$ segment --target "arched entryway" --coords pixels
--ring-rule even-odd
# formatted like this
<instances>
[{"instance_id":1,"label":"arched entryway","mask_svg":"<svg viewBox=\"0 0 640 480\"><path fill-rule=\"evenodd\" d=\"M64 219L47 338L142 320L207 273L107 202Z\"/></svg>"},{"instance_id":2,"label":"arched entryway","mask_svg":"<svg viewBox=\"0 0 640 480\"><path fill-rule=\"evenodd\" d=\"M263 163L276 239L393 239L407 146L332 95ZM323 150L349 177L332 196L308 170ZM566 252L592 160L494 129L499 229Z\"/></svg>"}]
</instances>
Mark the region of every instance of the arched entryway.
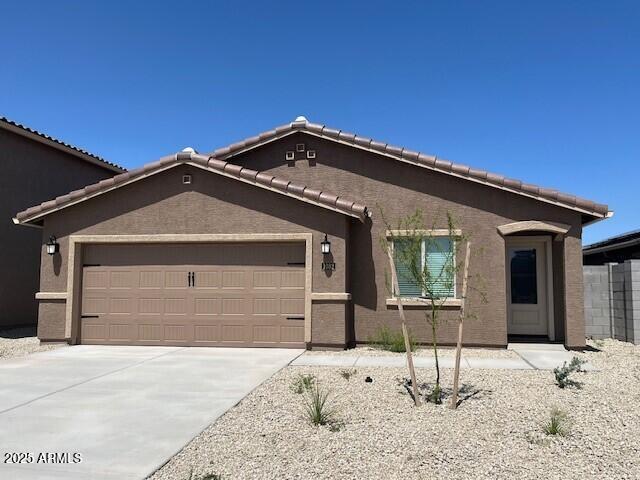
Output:
<instances>
[{"instance_id":1,"label":"arched entryway","mask_svg":"<svg viewBox=\"0 0 640 480\"><path fill-rule=\"evenodd\" d=\"M510 338L517 337L526 337L556 341L558 330L556 323L556 299L560 285L554 285L554 278L561 267L561 258L554 259L554 243L562 242L569 229L569 225L533 220L501 225L498 230L505 240L505 259L507 323L507 332Z\"/></svg>"}]
</instances>

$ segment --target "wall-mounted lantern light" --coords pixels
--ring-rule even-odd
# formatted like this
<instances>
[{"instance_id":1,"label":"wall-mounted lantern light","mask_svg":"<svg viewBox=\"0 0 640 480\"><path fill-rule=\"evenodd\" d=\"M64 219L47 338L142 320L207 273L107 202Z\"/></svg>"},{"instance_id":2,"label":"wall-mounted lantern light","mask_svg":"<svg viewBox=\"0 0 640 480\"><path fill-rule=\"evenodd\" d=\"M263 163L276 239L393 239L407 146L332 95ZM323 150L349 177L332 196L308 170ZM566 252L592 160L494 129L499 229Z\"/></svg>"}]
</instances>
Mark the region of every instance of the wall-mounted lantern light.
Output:
<instances>
[{"instance_id":1,"label":"wall-mounted lantern light","mask_svg":"<svg viewBox=\"0 0 640 480\"><path fill-rule=\"evenodd\" d=\"M328 238L326 233L324 239L321 243L321 250L322 254L330 254L331 252L331 244Z\"/></svg>"},{"instance_id":2,"label":"wall-mounted lantern light","mask_svg":"<svg viewBox=\"0 0 640 480\"><path fill-rule=\"evenodd\" d=\"M59 250L59 245L55 236L51 235L53 236L50 236L49 240L46 244L46 250L49 255L53 255L57 253Z\"/></svg>"}]
</instances>

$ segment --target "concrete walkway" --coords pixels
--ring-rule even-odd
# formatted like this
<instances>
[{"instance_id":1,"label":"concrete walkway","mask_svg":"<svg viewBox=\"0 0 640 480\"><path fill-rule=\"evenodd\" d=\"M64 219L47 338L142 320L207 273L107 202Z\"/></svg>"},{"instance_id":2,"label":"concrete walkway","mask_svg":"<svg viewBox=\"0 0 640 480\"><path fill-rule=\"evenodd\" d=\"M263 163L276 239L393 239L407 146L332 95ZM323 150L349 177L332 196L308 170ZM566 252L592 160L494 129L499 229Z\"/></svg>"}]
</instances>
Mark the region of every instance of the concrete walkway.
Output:
<instances>
[{"instance_id":1,"label":"concrete walkway","mask_svg":"<svg viewBox=\"0 0 640 480\"><path fill-rule=\"evenodd\" d=\"M562 345L532 344L515 344L508 347L517 354L517 358L492 357L480 357L466 356L463 349L460 368L495 369L524 370L552 370L565 362L569 362L578 353L565 350ZM326 354L328 355L305 353L294 360L290 365L299 366L363 367L406 367L406 356L399 354L395 356L375 355L359 355L346 352L342 354ZM429 368L435 365L435 358L428 356L413 356L414 364L418 368ZM439 356L440 367L447 368L454 368L455 356ZM583 368L587 370L595 370L587 363Z\"/></svg>"},{"instance_id":2,"label":"concrete walkway","mask_svg":"<svg viewBox=\"0 0 640 480\"><path fill-rule=\"evenodd\" d=\"M301 354L301 350L273 349L74 346L0 361L0 452L5 453L31 453L32 462L15 465L0 463L0 479L28 479L143 479L185 446L189 441L256 387ZM73 453L81 455L81 462L74 463ZM39 454L66 454L56 457Z\"/></svg>"}]
</instances>

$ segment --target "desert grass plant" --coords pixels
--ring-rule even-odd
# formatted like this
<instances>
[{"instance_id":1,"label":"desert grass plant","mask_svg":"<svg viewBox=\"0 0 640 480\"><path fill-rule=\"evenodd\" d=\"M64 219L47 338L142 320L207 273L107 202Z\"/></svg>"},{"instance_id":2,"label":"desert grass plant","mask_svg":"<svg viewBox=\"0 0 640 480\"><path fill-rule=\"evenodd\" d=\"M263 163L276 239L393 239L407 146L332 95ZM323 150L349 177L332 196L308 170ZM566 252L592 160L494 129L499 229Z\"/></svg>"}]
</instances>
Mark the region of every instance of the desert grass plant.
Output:
<instances>
[{"instance_id":1,"label":"desert grass plant","mask_svg":"<svg viewBox=\"0 0 640 480\"><path fill-rule=\"evenodd\" d=\"M348 381L349 381L351 377L356 375L357 371L357 370L352 368L350 369L343 369L339 372L342 378L343 378Z\"/></svg>"},{"instance_id":2,"label":"desert grass plant","mask_svg":"<svg viewBox=\"0 0 640 480\"><path fill-rule=\"evenodd\" d=\"M291 385L291 389L294 393L298 394L302 394L311 390L315 384L316 380L315 376L311 375L298 374L294 379Z\"/></svg>"},{"instance_id":3,"label":"desert grass plant","mask_svg":"<svg viewBox=\"0 0 640 480\"><path fill-rule=\"evenodd\" d=\"M431 343L434 353L436 380L432 390L427 396L429 401L438 404L442 403L442 388L440 384L440 366L438 352L438 328L442 320L441 311L455 292L456 278L463 269L464 259L460 260L464 255L459 254L463 244L468 240L458 228L452 214L446 213L446 235L442 235L442 223L435 219L430 229L425 228L422 211L418 209L412 214L399 220L397 225L392 225L381 211L381 216L386 228L386 234L381 240L381 244L386 251L392 254L398 278L414 292L410 296L392 290L392 296L407 296L413 300L424 303L425 319L431 330ZM469 284L469 288L476 291L483 302L487 302L482 290ZM479 276L474 282L479 284L481 280ZM473 281L472 276L468 276L469 280Z\"/></svg>"},{"instance_id":4,"label":"desert grass plant","mask_svg":"<svg viewBox=\"0 0 640 480\"><path fill-rule=\"evenodd\" d=\"M306 393L305 402L305 410L306 416L310 423L315 426L330 425L337 424L336 420L335 411L329 404L330 391L315 383L313 387Z\"/></svg>"},{"instance_id":5,"label":"desert grass plant","mask_svg":"<svg viewBox=\"0 0 640 480\"><path fill-rule=\"evenodd\" d=\"M562 389L569 387L581 388L582 384L570 378L573 373L582 372L582 367L586 362L575 355L571 360L569 364L565 361L562 367L556 367L553 371L557 385Z\"/></svg>"},{"instance_id":6,"label":"desert grass plant","mask_svg":"<svg viewBox=\"0 0 640 480\"><path fill-rule=\"evenodd\" d=\"M191 468L189 472L189 476L187 480L223 480L223 478L221 474L212 474L212 473L201 475L203 476L198 476L194 474L193 468Z\"/></svg>"},{"instance_id":7,"label":"desert grass plant","mask_svg":"<svg viewBox=\"0 0 640 480\"><path fill-rule=\"evenodd\" d=\"M387 351L399 353L406 353L406 348L404 338L401 330L391 330L388 326L384 325L378 329L370 340L371 344L376 348ZM410 348L412 352L416 350L416 340L410 330L408 330Z\"/></svg>"},{"instance_id":8,"label":"desert grass plant","mask_svg":"<svg viewBox=\"0 0 640 480\"><path fill-rule=\"evenodd\" d=\"M567 414L559 408L555 407L551 409L549 420L544 424L543 428L543 432L548 436L566 436L569 432L569 428Z\"/></svg>"}]
</instances>

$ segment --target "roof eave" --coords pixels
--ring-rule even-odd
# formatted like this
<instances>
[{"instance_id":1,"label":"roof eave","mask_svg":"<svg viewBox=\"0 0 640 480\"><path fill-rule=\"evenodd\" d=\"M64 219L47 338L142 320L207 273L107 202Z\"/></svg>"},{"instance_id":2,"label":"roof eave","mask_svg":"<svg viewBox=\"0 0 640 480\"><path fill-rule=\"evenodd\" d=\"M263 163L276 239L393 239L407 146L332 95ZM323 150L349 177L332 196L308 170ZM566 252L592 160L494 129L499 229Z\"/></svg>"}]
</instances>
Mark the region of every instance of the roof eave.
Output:
<instances>
[{"instance_id":1,"label":"roof eave","mask_svg":"<svg viewBox=\"0 0 640 480\"><path fill-rule=\"evenodd\" d=\"M557 191L543 188L533 185L527 185L520 181L485 172L477 178L471 175L464 175L474 170L469 167L444 160L431 155L427 155L358 135L329 128L324 125L310 123L306 120L292 122L216 150L210 154L219 159L228 159L298 132L314 136L390 158L415 166L427 169L502 190L575 211L594 217L596 221L607 218L608 213L607 207L572 195L562 195ZM560 197L573 198L576 204L569 203L557 199ZM592 204L596 210L590 210L587 205ZM546 197L543 192L550 192Z\"/></svg>"},{"instance_id":2,"label":"roof eave","mask_svg":"<svg viewBox=\"0 0 640 480\"><path fill-rule=\"evenodd\" d=\"M180 152L173 155L167 156L136 171L128 172L68 194L18 213L13 219L14 223L20 225L36 226L45 217L53 213L143 179L147 177L181 165L186 164L238 181L277 193L310 204L334 211L355 218L363 222L371 214L366 206L322 191L316 191L304 185L300 194L295 194L287 190L291 186L295 186L288 180L285 187L281 186L285 179L269 176L272 183L268 184L257 177L262 173L226 162L221 166L215 167L208 162L214 157L187 152ZM335 204L330 204L323 195L333 198ZM44 207L43 205L54 202L51 206ZM29 210L33 210L32 214L26 214ZM238 174L232 173L239 168ZM89 192L85 189L93 186Z\"/></svg>"}]
</instances>

